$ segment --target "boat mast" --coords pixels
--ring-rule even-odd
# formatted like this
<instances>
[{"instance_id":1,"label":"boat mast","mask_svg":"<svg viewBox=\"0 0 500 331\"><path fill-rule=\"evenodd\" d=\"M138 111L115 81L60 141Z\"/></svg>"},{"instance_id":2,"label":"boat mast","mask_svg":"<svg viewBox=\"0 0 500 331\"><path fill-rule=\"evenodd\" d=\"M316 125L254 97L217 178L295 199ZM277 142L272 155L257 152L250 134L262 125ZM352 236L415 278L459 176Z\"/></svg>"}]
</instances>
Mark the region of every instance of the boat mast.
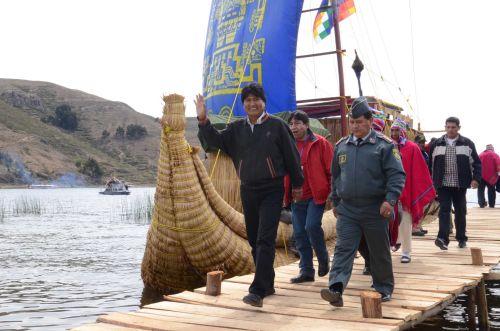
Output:
<instances>
[{"instance_id":1,"label":"boat mast","mask_svg":"<svg viewBox=\"0 0 500 331\"><path fill-rule=\"evenodd\" d=\"M339 23L337 18L334 14L334 28L336 51L328 52L296 56L297 59L302 58L313 57L327 55L336 54L338 67L339 85L340 108L341 122L341 137L346 136L347 132L346 110L347 104L345 95L344 78L342 57L345 50L342 50L340 36ZM328 6L324 6L322 7L302 10L302 14L308 12L315 11L328 8ZM333 0L331 6L335 14L337 7L337 0Z\"/></svg>"},{"instance_id":2,"label":"boat mast","mask_svg":"<svg viewBox=\"0 0 500 331\"><path fill-rule=\"evenodd\" d=\"M346 108L346 103L344 82L343 63L342 59L343 53L341 45L340 32L339 26L338 15L333 15L335 37L335 41L337 61L338 66L339 88L340 104L341 126L341 135L346 137L347 133ZM337 0L333 0L332 3L332 9L335 14L337 11Z\"/></svg>"}]
</instances>

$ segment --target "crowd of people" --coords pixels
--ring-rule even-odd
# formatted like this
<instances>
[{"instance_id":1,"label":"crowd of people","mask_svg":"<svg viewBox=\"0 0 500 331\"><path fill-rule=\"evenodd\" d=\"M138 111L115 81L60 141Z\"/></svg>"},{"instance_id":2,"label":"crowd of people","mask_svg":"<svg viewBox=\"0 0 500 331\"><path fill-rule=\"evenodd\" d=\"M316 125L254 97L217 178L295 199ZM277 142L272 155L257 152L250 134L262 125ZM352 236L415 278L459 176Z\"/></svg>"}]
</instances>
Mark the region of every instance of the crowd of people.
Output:
<instances>
[{"instance_id":1,"label":"crowd of people","mask_svg":"<svg viewBox=\"0 0 500 331\"><path fill-rule=\"evenodd\" d=\"M363 256L366 264L362 274L371 275L374 289L381 294L382 301L390 301L394 287L391 251L401 250L401 263L411 263L412 235L425 235L426 231L420 225L425 208L437 198L440 204L439 219L439 232L434 244L443 250L448 250L452 204L454 209L455 238L460 248L466 247L466 192L469 187L478 188L478 201L481 207L487 206L483 191L488 188L488 205L493 208L500 169L499 158L490 144L479 156L472 141L459 134L460 120L450 116L445 123L446 134L426 144L424 135L418 135L413 143L408 137L408 124L395 118L390 129L390 138L383 134L386 122L383 114L371 108L363 96L352 102L349 118L350 134L337 142L334 147L323 137L312 132L308 115L301 111L293 112L288 123L266 112L266 97L262 86L252 82L241 90L241 101L247 116L231 123L223 130L218 130L210 123L203 96L197 95L195 102L199 127L199 137L210 147L220 149L231 158L241 182L240 191L248 239L255 266L254 279L242 301L250 305L261 307L265 297L275 293L273 268L276 236L282 207L291 206L295 245L300 258L298 275L290 280L291 284L315 281L316 272L313 262L313 253L318 259L318 277L329 275L329 286L319 292L322 298L337 307L343 306L342 293L348 285L357 251ZM337 219L337 236L332 265L327 249L321 224L323 214L329 206Z\"/></svg>"}]
</instances>

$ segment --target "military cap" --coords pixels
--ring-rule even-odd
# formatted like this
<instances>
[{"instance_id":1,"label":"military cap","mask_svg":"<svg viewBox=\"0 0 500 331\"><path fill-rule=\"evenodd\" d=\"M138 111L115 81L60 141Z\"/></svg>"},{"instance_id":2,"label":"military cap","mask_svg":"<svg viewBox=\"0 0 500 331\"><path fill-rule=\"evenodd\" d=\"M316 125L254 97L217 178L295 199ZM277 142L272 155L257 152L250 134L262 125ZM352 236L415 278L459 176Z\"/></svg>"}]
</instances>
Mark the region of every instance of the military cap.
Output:
<instances>
[{"instance_id":1,"label":"military cap","mask_svg":"<svg viewBox=\"0 0 500 331\"><path fill-rule=\"evenodd\" d=\"M369 105L366 98L362 96L357 98L352 102L351 109L351 117L354 118L358 118L362 116L366 113L370 113L371 114L373 110Z\"/></svg>"}]
</instances>

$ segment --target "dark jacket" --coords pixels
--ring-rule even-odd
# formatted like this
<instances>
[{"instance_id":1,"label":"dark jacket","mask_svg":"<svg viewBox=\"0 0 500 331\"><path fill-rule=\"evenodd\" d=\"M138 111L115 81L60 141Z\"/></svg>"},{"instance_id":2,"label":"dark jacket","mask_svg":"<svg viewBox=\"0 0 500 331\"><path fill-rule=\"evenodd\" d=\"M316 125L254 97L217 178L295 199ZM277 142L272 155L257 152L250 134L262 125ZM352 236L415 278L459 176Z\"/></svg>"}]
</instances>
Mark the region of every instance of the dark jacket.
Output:
<instances>
[{"instance_id":1,"label":"dark jacket","mask_svg":"<svg viewBox=\"0 0 500 331\"><path fill-rule=\"evenodd\" d=\"M272 187L283 187L283 177L289 173L293 188L301 188L304 179L300 163L300 157L296 147L292 133L288 126L282 119L266 114L262 123L254 126L253 133L246 119L237 120L227 125L225 129L220 131L216 130L208 120L203 124L199 124L199 136L208 146L220 149L231 158L243 187L254 189Z\"/></svg>"},{"instance_id":2,"label":"dark jacket","mask_svg":"<svg viewBox=\"0 0 500 331\"><path fill-rule=\"evenodd\" d=\"M307 175L307 179L312 195L314 202L319 205L325 203L330 193L331 187L331 167L333 155L333 147L326 139L319 135L314 134L309 128L308 137L310 141L303 150L301 157L301 161L304 172L304 175ZM285 179L285 205L288 205L292 199L289 179L288 175Z\"/></svg>"},{"instance_id":3,"label":"dark jacket","mask_svg":"<svg viewBox=\"0 0 500 331\"><path fill-rule=\"evenodd\" d=\"M459 186L459 188L469 188L472 180L474 179L479 183L481 179L481 163L474 144L470 139L459 135L456 142L456 154ZM432 143L430 147L429 160L429 166L431 170L434 186L441 189L444 176L445 168L446 135L443 135Z\"/></svg>"},{"instance_id":4,"label":"dark jacket","mask_svg":"<svg viewBox=\"0 0 500 331\"><path fill-rule=\"evenodd\" d=\"M397 149L389 138L373 130L371 134L358 146L351 141L351 135L343 138L336 144L332 168L332 202L336 207L342 200L349 204L363 204L380 203L385 200L394 203L399 198L405 183L406 176L402 166L401 157Z\"/></svg>"}]
</instances>

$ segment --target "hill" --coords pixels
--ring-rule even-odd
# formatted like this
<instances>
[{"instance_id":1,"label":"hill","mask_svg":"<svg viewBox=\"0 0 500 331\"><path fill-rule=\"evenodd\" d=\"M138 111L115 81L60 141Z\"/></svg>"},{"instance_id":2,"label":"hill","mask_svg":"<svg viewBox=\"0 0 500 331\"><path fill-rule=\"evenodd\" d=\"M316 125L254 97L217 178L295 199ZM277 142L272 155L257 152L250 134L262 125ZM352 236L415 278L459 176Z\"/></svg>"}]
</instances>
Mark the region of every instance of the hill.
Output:
<instances>
[{"instance_id":1,"label":"hill","mask_svg":"<svg viewBox=\"0 0 500 331\"><path fill-rule=\"evenodd\" d=\"M6 79L0 79L0 184L24 184L62 180L77 181L96 184L101 183L109 176L116 176L135 184L155 184L161 128L158 119L138 112L123 102L110 101L87 93L46 82ZM76 117L77 124L76 128L63 126L56 120L58 107L65 108ZM188 120L187 138L192 145L199 145L196 135L196 119L192 118ZM95 160L102 171L101 175L90 172L83 165L90 159Z\"/></svg>"}]
</instances>

